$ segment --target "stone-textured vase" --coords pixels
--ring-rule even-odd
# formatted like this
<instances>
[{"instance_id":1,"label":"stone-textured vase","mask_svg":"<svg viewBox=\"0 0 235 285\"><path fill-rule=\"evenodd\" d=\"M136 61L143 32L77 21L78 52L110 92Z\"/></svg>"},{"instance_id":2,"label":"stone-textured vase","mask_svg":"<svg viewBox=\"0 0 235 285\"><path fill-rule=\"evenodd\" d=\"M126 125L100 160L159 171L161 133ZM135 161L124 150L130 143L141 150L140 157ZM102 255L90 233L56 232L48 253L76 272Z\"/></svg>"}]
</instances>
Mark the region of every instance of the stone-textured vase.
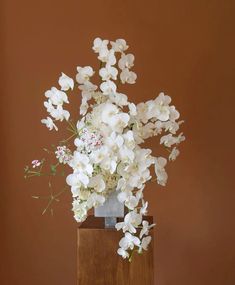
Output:
<instances>
[{"instance_id":1,"label":"stone-textured vase","mask_svg":"<svg viewBox=\"0 0 235 285\"><path fill-rule=\"evenodd\" d=\"M118 193L115 189L110 195L103 205L95 208L94 213L95 217L104 217L105 219L105 227L107 228L111 228L115 226L118 217L124 217L124 204L119 202L117 198Z\"/></svg>"}]
</instances>

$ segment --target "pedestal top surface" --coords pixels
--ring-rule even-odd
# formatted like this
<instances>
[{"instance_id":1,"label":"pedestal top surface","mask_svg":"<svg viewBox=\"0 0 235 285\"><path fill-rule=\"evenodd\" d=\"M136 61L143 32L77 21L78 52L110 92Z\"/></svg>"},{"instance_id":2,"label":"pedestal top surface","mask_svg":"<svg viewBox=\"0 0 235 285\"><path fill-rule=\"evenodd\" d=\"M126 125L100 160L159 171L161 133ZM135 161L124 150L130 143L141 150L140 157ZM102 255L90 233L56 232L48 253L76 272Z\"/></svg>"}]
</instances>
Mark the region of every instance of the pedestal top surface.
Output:
<instances>
[{"instance_id":1,"label":"pedestal top surface","mask_svg":"<svg viewBox=\"0 0 235 285\"><path fill-rule=\"evenodd\" d=\"M79 229L105 229L104 222L104 218L100 217L95 217L92 215L91 215L87 217L87 218L84 222L79 225ZM153 223L153 217L151 216L146 216L143 218L149 222L149 223ZM123 218L118 218L118 222L124 221L123 220Z\"/></svg>"}]
</instances>

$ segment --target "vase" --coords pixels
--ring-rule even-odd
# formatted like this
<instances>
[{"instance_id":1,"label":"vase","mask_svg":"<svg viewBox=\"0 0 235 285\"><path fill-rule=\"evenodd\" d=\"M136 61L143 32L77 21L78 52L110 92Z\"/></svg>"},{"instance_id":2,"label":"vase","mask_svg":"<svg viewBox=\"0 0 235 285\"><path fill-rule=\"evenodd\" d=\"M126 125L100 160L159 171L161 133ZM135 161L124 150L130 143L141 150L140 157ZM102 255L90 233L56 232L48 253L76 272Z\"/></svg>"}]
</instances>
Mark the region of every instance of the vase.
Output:
<instances>
[{"instance_id":1,"label":"vase","mask_svg":"<svg viewBox=\"0 0 235 285\"><path fill-rule=\"evenodd\" d=\"M97 217L103 217L105 220L105 228L114 228L115 225L117 221L117 218L122 217L124 217L124 203L119 202L118 198L117 200L117 196L119 193L118 191L114 190L115 191L111 192L109 196L103 205L95 207L94 212L94 216Z\"/></svg>"}]
</instances>

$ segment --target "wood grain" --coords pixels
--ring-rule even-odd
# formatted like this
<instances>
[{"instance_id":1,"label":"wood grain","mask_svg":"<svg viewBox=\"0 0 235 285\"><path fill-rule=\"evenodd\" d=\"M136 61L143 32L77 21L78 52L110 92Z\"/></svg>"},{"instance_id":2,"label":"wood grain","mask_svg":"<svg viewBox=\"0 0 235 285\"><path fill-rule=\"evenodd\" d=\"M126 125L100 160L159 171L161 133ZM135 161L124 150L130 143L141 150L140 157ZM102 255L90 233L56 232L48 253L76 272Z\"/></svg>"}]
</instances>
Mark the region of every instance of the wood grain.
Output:
<instances>
[{"instance_id":1,"label":"wood grain","mask_svg":"<svg viewBox=\"0 0 235 285\"><path fill-rule=\"evenodd\" d=\"M117 255L118 242L122 236L122 232L118 232L114 229L104 229L103 224L103 218L98 219L93 217L89 217L88 221L82 225L78 229L78 285L153 285L153 241L151 244L147 252L145 252L141 255L135 254L131 263L123 259Z\"/></svg>"}]
</instances>

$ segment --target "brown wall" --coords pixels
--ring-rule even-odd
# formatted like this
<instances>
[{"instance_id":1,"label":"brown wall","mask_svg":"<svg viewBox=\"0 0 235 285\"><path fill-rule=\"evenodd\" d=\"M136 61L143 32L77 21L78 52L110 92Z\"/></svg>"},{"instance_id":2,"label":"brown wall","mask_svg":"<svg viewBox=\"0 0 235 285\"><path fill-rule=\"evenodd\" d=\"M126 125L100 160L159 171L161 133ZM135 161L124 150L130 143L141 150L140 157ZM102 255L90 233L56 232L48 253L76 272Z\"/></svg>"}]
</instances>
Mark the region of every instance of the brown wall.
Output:
<instances>
[{"instance_id":1,"label":"brown wall","mask_svg":"<svg viewBox=\"0 0 235 285\"><path fill-rule=\"evenodd\" d=\"M76 225L70 210L70 195L65 196L61 203L55 206L55 213L54 217L40 215L45 201L32 200L29 196L47 192L45 181L34 181L30 182L22 180L22 168L28 162L43 155L42 147L50 145L60 136L48 132L40 123L40 119L45 115L42 105L44 91L55 83L61 71L73 76L77 65L92 65L97 68L96 58L91 49L92 40L97 36L110 39L125 38L136 56L136 64L135 69L138 74L137 84L128 88L129 96L136 102L149 99L162 90L172 96L185 121L184 130L188 140L181 146L182 153L178 160L168 168L170 178L167 186L164 190L156 185L149 185L146 190L146 195L150 202L150 211L157 221L155 252L156 285L235 285L235 254L234 243L235 239L234 210L235 190L234 175L234 106L235 102L234 85L234 50L235 1L189 0L169 1L165 0L137 1L95 1L3 0L1 10L1 37L3 54L1 84L1 194L0 202L1 227L1 266L0 285L39 285L46 284L55 285L76 284Z\"/></svg>"}]
</instances>

